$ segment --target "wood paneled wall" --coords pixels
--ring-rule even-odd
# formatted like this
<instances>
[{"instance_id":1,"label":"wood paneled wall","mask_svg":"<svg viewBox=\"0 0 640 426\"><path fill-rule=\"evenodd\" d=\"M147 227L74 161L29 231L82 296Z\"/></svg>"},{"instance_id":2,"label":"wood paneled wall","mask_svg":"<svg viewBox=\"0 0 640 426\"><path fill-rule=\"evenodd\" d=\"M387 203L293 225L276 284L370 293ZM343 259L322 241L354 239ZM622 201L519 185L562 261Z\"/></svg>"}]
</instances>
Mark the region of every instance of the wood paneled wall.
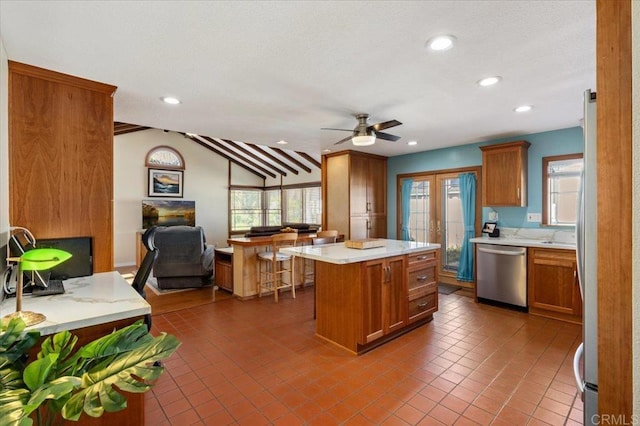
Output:
<instances>
[{"instance_id":1,"label":"wood paneled wall","mask_svg":"<svg viewBox=\"0 0 640 426\"><path fill-rule=\"evenodd\" d=\"M632 148L632 62L631 39L631 0L597 0L597 148L598 168L597 172L598 214L598 392L599 413L622 417L613 417L623 422L631 422L633 406L632 371L633 367L632 352Z\"/></svg>"},{"instance_id":2,"label":"wood paneled wall","mask_svg":"<svg viewBox=\"0 0 640 426\"><path fill-rule=\"evenodd\" d=\"M78 236L93 236L94 254L94 272L113 271L113 95L117 87L79 78L20 63L9 61L9 151L10 225L29 228L37 238L52 238Z\"/></svg>"}]
</instances>

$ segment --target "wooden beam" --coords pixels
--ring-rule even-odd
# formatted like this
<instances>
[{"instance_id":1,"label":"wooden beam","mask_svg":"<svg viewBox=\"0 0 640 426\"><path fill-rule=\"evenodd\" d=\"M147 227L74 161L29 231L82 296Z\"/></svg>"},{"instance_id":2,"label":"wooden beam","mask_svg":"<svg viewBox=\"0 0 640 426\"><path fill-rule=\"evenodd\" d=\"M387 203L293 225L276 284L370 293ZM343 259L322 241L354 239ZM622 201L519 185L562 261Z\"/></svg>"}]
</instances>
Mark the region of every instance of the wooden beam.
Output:
<instances>
[{"instance_id":1,"label":"wooden beam","mask_svg":"<svg viewBox=\"0 0 640 426\"><path fill-rule=\"evenodd\" d=\"M286 177L287 173L286 172L278 168L271 164L252 152L242 146L241 145L230 140L219 138L219 140L225 143L247 155L265 166L270 168L280 174Z\"/></svg>"},{"instance_id":2,"label":"wooden beam","mask_svg":"<svg viewBox=\"0 0 640 426\"><path fill-rule=\"evenodd\" d=\"M260 147L260 146L252 144L247 144L248 147L263 155L271 160L276 162L282 166L286 168L293 173L297 175L299 174L298 170L294 168L280 159L274 156L265 150Z\"/></svg>"},{"instance_id":3,"label":"wooden beam","mask_svg":"<svg viewBox=\"0 0 640 426\"><path fill-rule=\"evenodd\" d=\"M192 136L186 135L185 136L194 142L233 163L248 171L257 176L262 178L264 181L267 177L259 173L255 170L248 166L227 155L214 147Z\"/></svg>"},{"instance_id":4,"label":"wooden beam","mask_svg":"<svg viewBox=\"0 0 640 426\"><path fill-rule=\"evenodd\" d=\"M598 302L598 408L600 419L604 422L604 415L613 415L622 422L632 422L633 406L633 383L632 250L633 242L632 197L633 193L632 132L632 85L631 0L597 0L596 4L597 148L597 168Z\"/></svg>"},{"instance_id":5,"label":"wooden beam","mask_svg":"<svg viewBox=\"0 0 640 426\"><path fill-rule=\"evenodd\" d=\"M321 168L321 163L316 160L308 154L304 152L301 152L295 151L296 153L297 154L304 158L312 164L318 168Z\"/></svg>"},{"instance_id":6,"label":"wooden beam","mask_svg":"<svg viewBox=\"0 0 640 426\"><path fill-rule=\"evenodd\" d=\"M149 129L151 127L137 125L133 124L118 122L114 122L114 134L115 136Z\"/></svg>"},{"instance_id":7,"label":"wooden beam","mask_svg":"<svg viewBox=\"0 0 640 426\"><path fill-rule=\"evenodd\" d=\"M244 157L240 154L234 151L230 148L216 140L210 137L206 136L199 136L206 140L219 149L224 151L246 163L251 167L260 171L265 174L270 176L275 179L276 175L272 172L259 165L255 163L250 159Z\"/></svg>"},{"instance_id":8,"label":"wooden beam","mask_svg":"<svg viewBox=\"0 0 640 426\"><path fill-rule=\"evenodd\" d=\"M302 169L306 171L307 173L311 173L311 169L281 149L280 148L270 147L270 149L271 149L283 157L292 162Z\"/></svg>"}]
</instances>

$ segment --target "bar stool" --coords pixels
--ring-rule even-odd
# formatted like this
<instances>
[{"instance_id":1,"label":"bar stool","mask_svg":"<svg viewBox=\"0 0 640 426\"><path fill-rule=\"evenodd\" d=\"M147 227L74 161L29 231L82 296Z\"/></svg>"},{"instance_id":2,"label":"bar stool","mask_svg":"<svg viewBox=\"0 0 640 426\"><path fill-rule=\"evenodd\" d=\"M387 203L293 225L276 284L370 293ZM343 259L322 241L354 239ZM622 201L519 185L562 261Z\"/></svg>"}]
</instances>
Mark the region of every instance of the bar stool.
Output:
<instances>
[{"instance_id":1,"label":"bar stool","mask_svg":"<svg viewBox=\"0 0 640 426\"><path fill-rule=\"evenodd\" d=\"M312 238L312 245L316 245L331 244L336 242L338 234L338 230L328 230L324 231L317 231L316 237ZM307 281L307 277L312 277L315 284L314 269L315 261L306 259L304 259L303 268L302 280L303 286Z\"/></svg>"},{"instance_id":2,"label":"bar stool","mask_svg":"<svg viewBox=\"0 0 640 426\"><path fill-rule=\"evenodd\" d=\"M271 246L270 251L257 253L258 267L258 294L260 298L263 291L274 291L275 302L278 302L278 289L291 288L292 296L295 299L295 258L289 254L280 253L280 249L286 247L295 247L297 239L297 233L282 233L271 236ZM288 275L288 282L285 281L285 275Z\"/></svg>"}]
</instances>

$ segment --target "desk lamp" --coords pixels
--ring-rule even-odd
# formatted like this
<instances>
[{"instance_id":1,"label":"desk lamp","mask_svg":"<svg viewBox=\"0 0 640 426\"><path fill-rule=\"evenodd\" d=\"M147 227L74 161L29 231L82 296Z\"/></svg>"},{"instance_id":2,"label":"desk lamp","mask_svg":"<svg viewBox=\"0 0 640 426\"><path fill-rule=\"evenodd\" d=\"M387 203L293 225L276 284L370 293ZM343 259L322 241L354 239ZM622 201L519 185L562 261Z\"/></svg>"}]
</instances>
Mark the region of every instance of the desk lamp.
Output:
<instances>
[{"instance_id":1,"label":"desk lamp","mask_svg":"<svg viewBox=\"0 0 640 426\"><path fill-rule=\"evenodd\" d=\"M18 281L16 285L16 312L3 317L3 322L7 322L14 318L19 317L23 319L27 326L35 325L46 320L45 315L29 311L22 311L23 285L23 271L40 271L50 269L60 264L69 259L72 255L65 251L53 248L38 248L27 251L19 257L8 257L7 261L17 262L18 274Z\"/></svg>"}]
</instances>

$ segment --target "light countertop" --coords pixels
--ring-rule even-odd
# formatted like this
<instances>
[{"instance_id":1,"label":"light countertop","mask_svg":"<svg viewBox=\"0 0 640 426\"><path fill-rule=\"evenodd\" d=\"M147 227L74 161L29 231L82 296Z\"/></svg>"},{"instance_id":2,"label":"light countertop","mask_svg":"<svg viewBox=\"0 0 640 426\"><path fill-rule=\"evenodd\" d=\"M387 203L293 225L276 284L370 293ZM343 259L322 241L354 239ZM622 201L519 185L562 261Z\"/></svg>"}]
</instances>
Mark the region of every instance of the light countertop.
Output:
<instances>
[{"instance_id":1,"label":"light countertop","mask_svg":"<svg viewBox=\"0 0 640 426\"><path fill-rule=\"evenodd\" d=\"M66 293L49 296L37 296L25 295L23 299L22 310L45 314L48 319L27 329L39 330L42 336L52 334L65 330L71 330L149 314L151 310L150 306L118 272L104 272L85 277L75 278L63 281ZM0 315L2 316L15 312L15 298L7 298L0 305Z\"/></svg>"},{"instance_id":2,"label":"light countertop","mask_svg":"<svg viewBox=\"0 0 640 426\"><path fill-rule=\"evenodd\" d=\"M552 240L540 239L515 238L509 237L489 238L487 237L478 237L468 240L472 243L483 244L504 245L509 246L530 247L554 249L564 249L575 250L577 245L573 242L561 242Z\"/></svg>"},{"instance_id":3,"label":"light countertop","mask_svg":"<svg viewBox=\"0 0 640 426\"><path fill-rule=\"evenodd\" d=\"M292 255L309 259L336 264L346 264L384 258L416 252L440 249L439 244L394 240L385 240L385 246L376 248L364 249L359 249L347 248L344 243L339 243L315 246L311 245L288 248L284 248L279 251Z\"/></svg>"}]
</instances>

